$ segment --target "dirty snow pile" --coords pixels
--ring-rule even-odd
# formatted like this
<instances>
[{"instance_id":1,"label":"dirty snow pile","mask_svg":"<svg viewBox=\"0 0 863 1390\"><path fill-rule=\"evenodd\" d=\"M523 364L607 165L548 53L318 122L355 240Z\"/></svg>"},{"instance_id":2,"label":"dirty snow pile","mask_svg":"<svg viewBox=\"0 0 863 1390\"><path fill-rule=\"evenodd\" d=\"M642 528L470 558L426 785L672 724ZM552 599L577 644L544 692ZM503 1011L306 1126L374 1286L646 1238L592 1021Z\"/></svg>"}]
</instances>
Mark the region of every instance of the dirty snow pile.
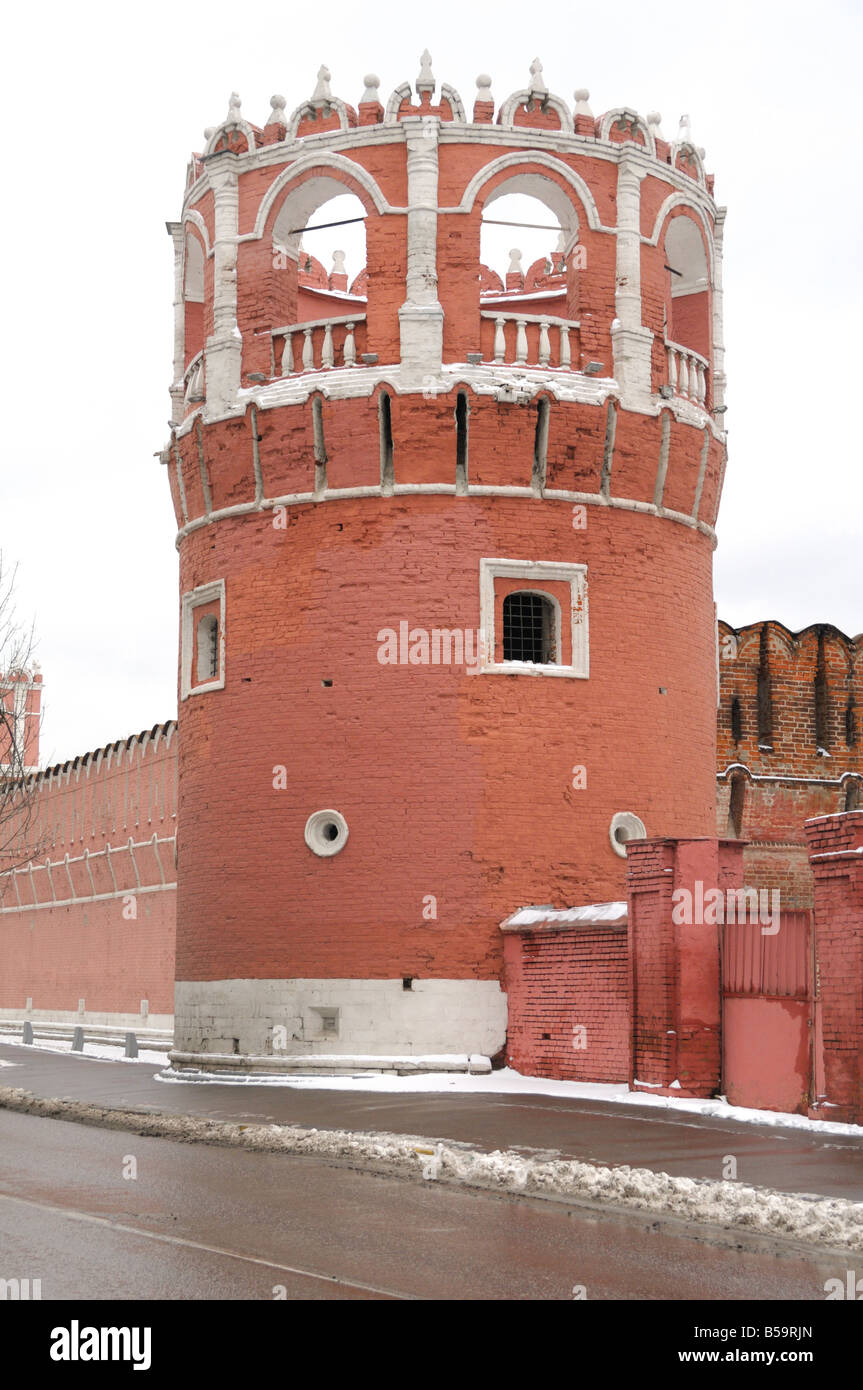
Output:
<instances>
[{"instance_id":1,"label":"dirty snow pile","mask_svg":"<svg viewBox=\"0 0 863 1390\"><path fill-rule=\"evenodd\" d=\"M352 1166L518 1194L565 1197L624 1210L670 1214L688 1221L851 1251L863 1251L863 1204L837 1199L799 1197L731 1182L679 1177L626 1166L614 1168L575 1160L539 1160L506 1151L480 1152L463 1145L410 1136L217 1121L192 1117L118 1110L75 1101L39 1098L24 1090L0 1087L0 1107L157 1137L336 1160Z\"/></svg>"}]
</instances>

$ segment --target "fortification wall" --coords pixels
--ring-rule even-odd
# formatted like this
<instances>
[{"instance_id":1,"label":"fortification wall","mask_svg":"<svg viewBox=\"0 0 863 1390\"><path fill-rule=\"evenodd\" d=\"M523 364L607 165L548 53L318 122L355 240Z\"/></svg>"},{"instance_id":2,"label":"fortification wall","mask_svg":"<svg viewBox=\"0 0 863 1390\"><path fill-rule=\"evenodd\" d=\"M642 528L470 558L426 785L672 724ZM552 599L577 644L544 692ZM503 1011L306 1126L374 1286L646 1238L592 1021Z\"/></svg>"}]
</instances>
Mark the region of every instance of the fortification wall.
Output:
<instances>
[{"instance_id":1,"label":"fortification wall","mask_svg":"<svg viewBox=\"0 0 863 1390\"><path fill-rule=\"evenodd\" d=\"M818 624L795 633L773 620L733 630L727 623L719 622L720 699L717 734L717 832L749 841L743 860L749 884L781 889L788 908L812 906L813 883L802 824L809 818L852 810L863 802L863 664L860 637L851 639L830 624Z\"/></svg>"},{"instance_id":2,"label":"fortification wall","mask_svg":"<svg viewBox=\"0 0 863 1390\"><path fill-rule=\"evenodd\" d=\"M149 1022L149 1026L169 1027L172 1015L176 896L176 725L172 722L41 772L27 781L19 836L9 847L0 881L0 1018L41 1017L88 1023Z\"/></svg>"}]
</instances>

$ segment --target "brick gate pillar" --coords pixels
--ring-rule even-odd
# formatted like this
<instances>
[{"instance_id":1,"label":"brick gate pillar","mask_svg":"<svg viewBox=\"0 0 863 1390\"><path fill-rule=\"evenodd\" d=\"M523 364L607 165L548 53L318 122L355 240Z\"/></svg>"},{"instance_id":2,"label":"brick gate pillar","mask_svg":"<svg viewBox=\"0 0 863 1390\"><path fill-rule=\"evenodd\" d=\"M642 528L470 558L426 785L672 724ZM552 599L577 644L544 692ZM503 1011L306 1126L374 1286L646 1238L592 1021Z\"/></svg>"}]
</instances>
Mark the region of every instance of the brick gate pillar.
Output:
<instances>
[{"instance_id":1,"label":"brick gate pillar","mask_svg":"<svg viewBox=\"0 0 863 1390\"><path fill-rule=\"evenodd\" d=\"M814 1118L863 1124L863 809L811 819L804 824L814 878L814 922L818 1002L823 1055L823 1094L809 1114Z\"/></svg>"},{"instance_id":2,"label":"brick gate pillar","mask_svg":"<svg viewBox=\"0 0 863 1390\"><path fill-rule=\"evenodd\" d=\"M711 1097L721 1082L721 993L719 927L709 899L710 890L738 889L743 883L743 842L712 839L683 840L655 839L627 843L628 870L631 1048L630 1089L674 1096Z\"/></svg>"}]
</instances>

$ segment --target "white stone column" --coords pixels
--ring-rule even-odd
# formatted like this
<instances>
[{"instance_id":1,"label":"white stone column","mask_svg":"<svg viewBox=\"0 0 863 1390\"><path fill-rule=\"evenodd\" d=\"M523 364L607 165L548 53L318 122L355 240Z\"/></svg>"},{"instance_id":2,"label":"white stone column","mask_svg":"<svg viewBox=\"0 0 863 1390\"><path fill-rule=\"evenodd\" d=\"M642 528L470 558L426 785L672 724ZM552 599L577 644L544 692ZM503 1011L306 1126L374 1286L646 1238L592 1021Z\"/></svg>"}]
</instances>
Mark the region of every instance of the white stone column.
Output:
<instances>
[{"instance_id":1,"label":"white stone column","mask_svg":"<svg viewBox=\"0 0 863 1390\"><path fill-rule=\"evenodd\" d=\"M173 243L174 261L174 297L173 301L174 321L173 373L170 391L172 402L172 422L176 425L182 421L184 404L185 334L185 307L184 286L185 242L183 223L169 222L165 224Z\"/></svg>"},{"instance_id":2,"label":"white stone column","mask_svg":"<svg viewBox=\"0 0 863 1390\"><path fill-rule=\"evenodd\" d=\"M653 333L642 325L640 201L640 184L644 174L631 159L623 155L618 166L615 312L616 318L611 330L615 373L624 403L632 408L644 408L650 403L651 387L651 353Z\"/></svg>"},{"instance_id":3,"label":"white stone column","mask_svg":"<svg viewBox=\"0 0 863 1390\"><path fill-rule=\"evenodd\" d=\"M716 215L713 242L714 265L713 284L713 350L711 367L712 371L712 401L714 413L719 408L719 418L717 422L720 428L725 429L724 414L726 377L724 365L723 275L723 243L726 208L718 208Z\"/></svg>"},{"instance_id":4,"label":"white stone column","mask_svg":"<svg viewBox=\"0 0 863 1390\"><path fill-rule=\"evenodd\" d=\"M206 393L205 416L211 418L223 415L235 409L241 380L242 340L237 322L238 179L234 166L235 156L227 152L206 162L208 179L214 194L214 272L213 333L207 340L205 348L206 372Z\"/></svg>"},{"instance_id":5,"label":"white stone column","mask_svg":"<svg viewBox=\"0 0 863 1390\"><path fill-rule=\"evenodd\" d=\"M442 360L443 310L438 298L437 258L438 183L438 148L440 123L437 117L409 117L401 122L407 145L408 208L406 299L399 311L402 369L407 384L419 383L428 375L439 376Z\"/></svg>"}]
</instances>

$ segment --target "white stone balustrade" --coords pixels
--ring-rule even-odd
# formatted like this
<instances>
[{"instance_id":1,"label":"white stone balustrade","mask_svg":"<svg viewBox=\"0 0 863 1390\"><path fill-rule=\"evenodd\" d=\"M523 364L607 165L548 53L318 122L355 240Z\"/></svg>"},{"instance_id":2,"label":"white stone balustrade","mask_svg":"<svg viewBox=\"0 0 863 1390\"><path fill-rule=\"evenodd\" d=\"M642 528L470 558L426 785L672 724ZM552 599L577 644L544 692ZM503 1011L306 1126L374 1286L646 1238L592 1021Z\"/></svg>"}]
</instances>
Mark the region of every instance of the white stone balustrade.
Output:
<instances>
[{"instance_id":1,"label":"white stone balustrade","mask_svg":"<svg viewBox=\"0 0 863 1390\"><path fill-rule=\"evenodd\" d=\"M480 318L494 323L492 359L496 364L523 365L568 369L572 369L573 358L578 363L579 349L577 336L580 322L547 315L536 315L483 311ZM574 348L572 337L573 332L576 336Z\"/></svg>"},{"instance_id":2,"label":"white stone balustrade","mask_svg":"<svg viewBox=\"0 0 863 1390\"><path fill-rule=\"evenodd\" d=\"M283 326L272 331L273 359L273 375L286 376L300 372L355 366L364 344L366 315L336 317ZM298 342L301 365L297 366L296 355Z\"/></svg>"},{"instance_id":3,"label":"white stone balustrade","mask_svg":"<svg viewBox=\"0 0 863 1390\"><path fill-rule=\"evenodd\" d=\"M708 388L709 363L705 358L693 350L666 340L668 367L668 384L671 388L672 394L689 400L702 408L706 408Z\"/></svg>"}]
</instances>

